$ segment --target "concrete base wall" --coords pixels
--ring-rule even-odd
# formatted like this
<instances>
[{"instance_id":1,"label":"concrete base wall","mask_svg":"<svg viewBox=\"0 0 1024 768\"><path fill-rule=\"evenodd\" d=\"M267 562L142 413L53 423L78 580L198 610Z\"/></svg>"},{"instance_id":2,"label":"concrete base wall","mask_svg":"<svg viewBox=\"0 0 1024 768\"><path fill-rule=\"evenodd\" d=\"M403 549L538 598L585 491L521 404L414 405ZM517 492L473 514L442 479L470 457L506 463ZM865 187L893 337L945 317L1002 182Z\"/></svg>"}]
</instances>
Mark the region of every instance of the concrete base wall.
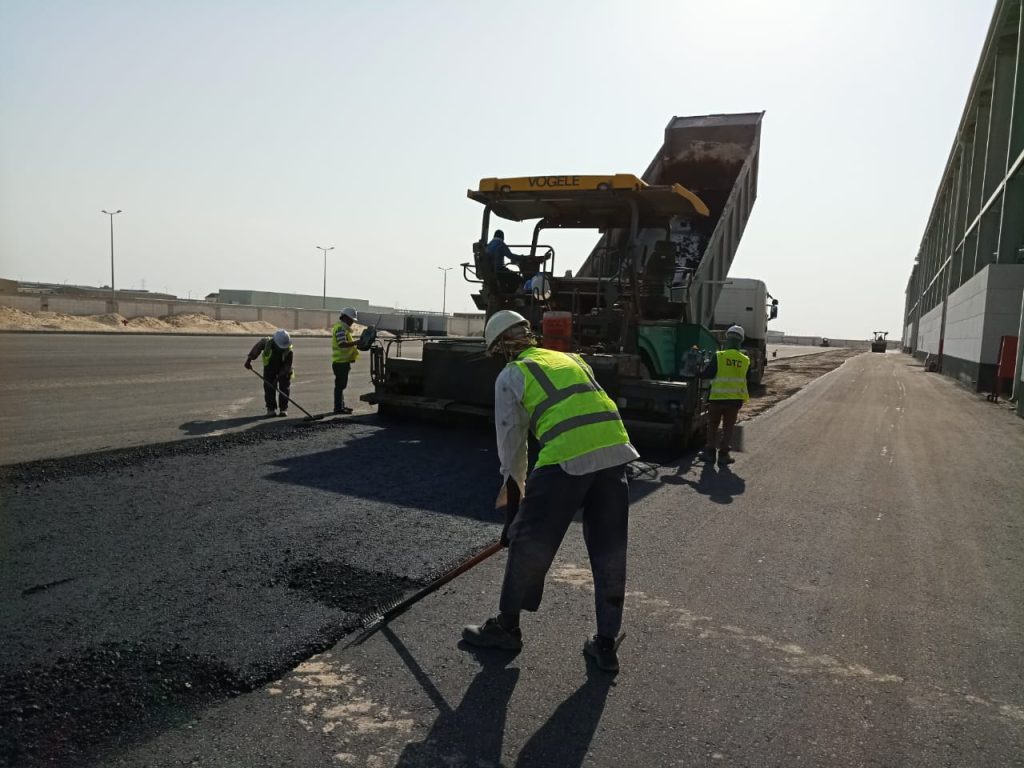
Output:
<instances>
[{"instance_id":1,"label":"concrete base wall","mask_svg":"<svg viewBox=\"0 0 1024 768\"><path fill-rule=\"evenodd\" d=\"M212 304L215 319L244 322L257 319L253 307L225 305L221 304Z\"/></svg>"},{"instance_id":2,"label":"concrete base wall","mask_svg":"<svg viewBox=\"0 0 1024 768\"><path fill-rule=\"evenodd\" d=\"M1024 294L1024 265L1010 264L995 264L986 266L948 297L945 332L942 342L942 372L977 391L993 392L1000 345L1003 336L1017 336L1020 327L1022 298ZM917 348L912 352L920 359L939 353L942 313L941 304L922 316L918 330ZM908 325L904 338L913 330Z\"/></svg>"},{"instance_id":3,"label":"concrete base wall","mask_svg":"<svg viewBox=\"0 0 1024 768\"><path fill-rule=\"evenodd\" d=\"M258 315L258 319L276 326L280 328L295 328L294 324L296 320L296 310L281 309L264 307L257 308Z\"/></svg>"},{"instance_id":4,"label":"concrete base wall","mask_svg":"<svg viewBox=\"0 0 1024 768\"><path fill-rule=\"evenodd\" d=\"M1006 264L994 264L987 267L982 274L988 272L988 291L985 298L985 321L981 349L981 362L993 364L997 363L1002 336L1017 336L1020 328L1022 301L1024 294L1024 265Z\"/></svg>"},{"instance_id":5,"label":"concrete base wall","mask_svg":"<svg viewBox=\"0 0 1024 768\"><path fill-rule=\"evenodd\" d=\"M296 319L294 327L298 328L311 329L317 328L330 329L338 318L338 313L331 310L301 310L296 310Z\"/></svg>"},{"instance_id":6,"label":"concrete base wall","mask_svg":"<svg viewBox=\"0 0 1024 768\"><path fill-rule=\"evenodd\" d=\"M982 344L986 321L986 299L989 283L987 270L984 269L961 286L949 296L945 332L944 355L953 358L976 363L980 363L982 359ZM935 311L941 312L941 305Z\"/></svg>"},{"instance_id":7,"label":"concrete base wall","mask_svg":"<svg viewBox=\"0 0 1024 768\"><path fill-rule=\"evenodd\" d=\"M921 318L918 334L918 347L916 351L919 354L930 354L937 355L939 351L939 343L941 326L942 308L941 304L931 310Z\"/></svg>"},{"instance_id":8,"label":"concrete base wall","mask_svg":"<svg viewBox=\"0 0 1024 768\"><path fill-rule=\"evenodd\" d=\"M944 355L942 362L942 373L955 379L974 390L980 392L988 392L993 390L995 379L996 365L981 363ZM1004 393L1005 397L1010 393Z\"/></svg>"},{"instance_id":9,"label":"concrete base wall","mask_svg":"<svg viewBox=\"0 0 1024 768\"><path fill-rule=\"evenodd\" d=\"M447 318L447 334L450 336L467 336L482 335L485 325L485 319L483 315L477 316L462 316L457 315Z\"/></svg>"},{"instance_id":10,"label":"concrete base wall","mask_svg":"<svg viewBox=\"0 0 1024 768\"><path fill-rule=\"evenodd\" d=\"M110 312L110 301L102 299L92 299L70 298L51 296L43 296L38 299L38 308L30 311L46 311L57 312L70 315L81 315L104 314Z\"/></svg>"},{"instance_id":11,"label":"concrete base wall","mask_svg":"<svg viewBox=\"0 0 1024 768\"><path fill-rule=\"evenodd\" d=\"M41 311L41 305L40 298L35 296L28 296L5 294L0 295L0 305L11 307L26 312L36 312Z\"/></svg>"}]
</instances>

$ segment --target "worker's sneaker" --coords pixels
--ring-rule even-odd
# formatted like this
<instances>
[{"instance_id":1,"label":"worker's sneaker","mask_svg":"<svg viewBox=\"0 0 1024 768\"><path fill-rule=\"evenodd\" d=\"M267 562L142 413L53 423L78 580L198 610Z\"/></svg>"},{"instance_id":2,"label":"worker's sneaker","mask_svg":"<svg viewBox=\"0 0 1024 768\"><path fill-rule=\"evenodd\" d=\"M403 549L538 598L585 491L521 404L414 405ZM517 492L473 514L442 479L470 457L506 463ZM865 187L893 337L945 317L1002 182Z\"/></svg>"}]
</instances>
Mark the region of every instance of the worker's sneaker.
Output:
<instances>
[{"instance_id":1,"label":"worker's sneaker","mask_svg":"<svg viewBox=\"0 0 1024 768\"><path fill-rule=\"evenodd\" d=\"M469 644L477 647L492 648L507 650L520 650L522 646L522 640L521 631L518 627L511 630L504 628L496 617L487 619L482 625L471 625L464 627L462 637Z\"/></svg>"},{"instance_id":2,"label":"worker's sneaker","mask_svg":"<svg viewBox=\"0 0 1024 768\"><path fill-rule=\"evenodd\" d=\"M716 460L715 452L713 449L703 448L698 455L698 460L707 463L714 463Z\"/></svg>"},{"instance_id":3,"label":"worker's sneaker","mask_svg":"<svg viewBox=\"0 0 1024 768\"><path fill-rule=\"evenodd\" d=\"M336 414L352 414L352 409L348 407L342 406L342 407L334 410L333 413Z\"/></svg>"},{"instance_id":4,"label":"worker's sneaker","mask_svg":"<svg viewBox=\"0 0 1024 768\"><path fill-rule=\"evenodd\" d=\"M277 415L276 409L272 408L268 408L265 414L269 417L273 417Z\"/></svg>"},{"instance_id":5,"label":"worker's sneaker","mask_svg":"<svg viewBox=\"0 0 1024 768\"><path fill-rule=\"evenodd\" d=\"M281 410L278 415L280 417L287 417L288 413L287 410Z\"/></svg>"},{"instance_id":6,"label":"worker's sneaker","mask_svg":"<svg viewBox=\"0 0 1024 768\"><path fill-rule=\"evenodd\" d=\"M598 635L594 636L586 641L583 648L585 654L593 658L598 668L604 671L614 673L619 671L619 664L617 654L617 645L616 640Z\"/></svg>"},{"instance_id":7,"label":"worker's sneaker","mask_svg":"<svg viewBox=\"0 0 1024 768\"><path fill-rule=\"evenodd\" d=\"M718 462L718 466L722 467L735 463L735 458L731 456L730 452L725 450L719 451Z\"/></svg>"}]
</instances>

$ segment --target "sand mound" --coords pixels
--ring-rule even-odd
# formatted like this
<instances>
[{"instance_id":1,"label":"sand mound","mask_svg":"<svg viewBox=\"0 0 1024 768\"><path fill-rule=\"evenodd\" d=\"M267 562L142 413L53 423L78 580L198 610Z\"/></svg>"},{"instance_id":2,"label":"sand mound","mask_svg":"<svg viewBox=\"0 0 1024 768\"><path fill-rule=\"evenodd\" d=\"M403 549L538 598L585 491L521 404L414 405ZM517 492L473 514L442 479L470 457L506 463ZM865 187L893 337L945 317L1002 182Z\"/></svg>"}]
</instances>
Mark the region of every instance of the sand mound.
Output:
<instances>
[{"instance_id":1,"label":"sand mound","mask_svg":"<svg viewBox=\"0 0 1024 768\"><path fill-rule=\"evenodd\" d=\"M277 330L277 326L265 321L251 321L217 320L200 313L193 313L160 317L136 317L128 319L119 314L107 314L84 316L75 316L52 312L26 312L12 307L0 306L0 330L17 331L46 331L81 332L88 331L146 333L199 333L253 335L268 335ZM317 328L291 331L294 335L307 336L320 336L329 335L329 330Z\"/></svg>"}]
</instances>

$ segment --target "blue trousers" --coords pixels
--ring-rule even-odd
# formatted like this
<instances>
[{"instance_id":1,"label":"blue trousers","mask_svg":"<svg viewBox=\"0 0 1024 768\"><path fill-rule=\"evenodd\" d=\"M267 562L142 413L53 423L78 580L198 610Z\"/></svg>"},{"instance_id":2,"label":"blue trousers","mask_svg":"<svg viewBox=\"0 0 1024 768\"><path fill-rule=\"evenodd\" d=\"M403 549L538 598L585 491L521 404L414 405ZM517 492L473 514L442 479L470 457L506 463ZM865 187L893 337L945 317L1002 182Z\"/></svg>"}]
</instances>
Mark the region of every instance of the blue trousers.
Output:
<instances>
[{"instance_id":1,"label":"blue trousers","mask_svg":"<svg viewBox=\"0 0 1024 768\"><path fill-rule=\"evenodd\" d=\"M528 478L524 497L509 530L509 548L499 607L501 613L518 614L521 610L536 611L541 604L545 578L560 545L577 511L582 508L583 533L593 574L598 635L615 638L621 627L625 588L629 498L625 464L582 476L570 475L555 464L535 470Z\"/></svg>"}]
</instances>

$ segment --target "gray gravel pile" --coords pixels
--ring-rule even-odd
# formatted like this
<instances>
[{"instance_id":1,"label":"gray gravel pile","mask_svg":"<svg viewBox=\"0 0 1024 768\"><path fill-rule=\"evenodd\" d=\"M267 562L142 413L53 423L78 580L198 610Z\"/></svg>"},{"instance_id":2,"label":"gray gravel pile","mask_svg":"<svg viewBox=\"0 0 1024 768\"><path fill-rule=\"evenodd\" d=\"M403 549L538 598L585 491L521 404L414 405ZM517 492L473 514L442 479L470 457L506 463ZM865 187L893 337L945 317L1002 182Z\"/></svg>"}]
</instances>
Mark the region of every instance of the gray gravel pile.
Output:
<instances>
[{"instance_id":1,"label":"gray gravel pile","mask_svg":"<svg viewBox=\"0 0 1024 768\"><path fill-rule=\"evenodd\" d=\"M0 475L4 528L0 556L0 764L82 765L161 727L188 719L197 708L270 680L349 633L377 605L407 593L493 540L500 526L492 505L499 483L491 433L409 425L380 426L372 422L340 421L180 442L6 467Z\"/></svg>"}]
</instances>

